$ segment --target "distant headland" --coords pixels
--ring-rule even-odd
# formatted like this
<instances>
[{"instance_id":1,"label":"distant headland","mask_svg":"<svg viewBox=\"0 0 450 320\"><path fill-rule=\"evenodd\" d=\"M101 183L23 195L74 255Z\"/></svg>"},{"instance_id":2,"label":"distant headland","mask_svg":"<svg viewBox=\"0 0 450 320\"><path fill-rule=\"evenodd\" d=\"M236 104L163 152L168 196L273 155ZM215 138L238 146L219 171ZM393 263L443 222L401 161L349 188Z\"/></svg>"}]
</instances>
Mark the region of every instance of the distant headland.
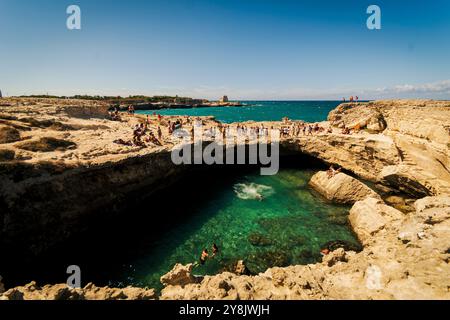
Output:
<instances>
[{"instance_id":1,"label":"distant headland","mask_svg":"<svg viewBox=\"0 0 450 320\"><path fill-rule=\"evenodd\" d=\"M153 96L137 95L125 97L119 96L82 95L66 96L44 95L27 95L20 98L36 98L59 99L76 99L93 101L93 100L105 102L122 110L127 110L129 106L133 106L135 110L149 110L172 109L192 108L213 107L237 107L244 106L244 104L238 101L230 101L226 95L215 101L211 101L207 99L175 96Z\"/></svg>"}]
</instances>

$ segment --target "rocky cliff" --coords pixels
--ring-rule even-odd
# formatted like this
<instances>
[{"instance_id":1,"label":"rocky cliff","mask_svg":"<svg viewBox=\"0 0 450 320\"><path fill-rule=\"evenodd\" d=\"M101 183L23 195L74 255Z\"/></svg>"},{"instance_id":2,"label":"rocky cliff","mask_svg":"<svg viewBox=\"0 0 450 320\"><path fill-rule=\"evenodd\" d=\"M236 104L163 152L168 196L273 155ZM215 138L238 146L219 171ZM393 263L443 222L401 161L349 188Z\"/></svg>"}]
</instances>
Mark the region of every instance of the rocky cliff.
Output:
<instances>
[{"instance_id":1,"label":"rocky cliff","mask_svg":"<svg viewBox=\"0 0 450 320\"><path fill-rule=\"evenodd\" d=\"M396 100L394 101L380 101L365 103L342 104L330 113L328 120L331 125L340 129L345 127L354 130L353 134L342 134L336 128L333 135L305 136L291 139L285 143L293 149L309 154L330 163L336 164L353 173L359 177L390 189L391 192L403 192L415 197L450 194L450 102L415 100Z\"/></svg>"},{"instance_id":2,"label":"rocky cliff","mask_svg":"<svg viewBox=\"0 0 450 320\"><path fill-rule=\"evenodd\" d=\"M183 285L169 285L162 292L161 299L349 299L450 299L450 267L449 263L450 255L450 197L425 197L415 203L416 211L407 215L383 203L380 199L370 198L355 203L350 213L350 221L364 248L360 253L338 249L325 256L322 263L303 266L293 266L285 268L273 268L256 276L241 276L230 273L225 273L214 276L207 276L200 280L192 280L192 284L186 284L187 276L183 278Z\"/></svg>"},{"instance_id":3,"label":"rocky cliff","mask_svg":"<svg viewBox=\"0 0 450 320\"><path fill-rule=\"evenodd\" d=\"M400 211L388 205L372 192L354 198L351 202L357 201L350 212L350 221L364 248L360 253L337 250L326 256L321 264L271 269L257 276L245 276L228 273L206 277L179 285L166 277L161 299L369 299L386 298L395 299L424 298L449 299L450 163L450 102L415 101L381 101L366 103L343 104L330 113L329 120L320 125L333 127L332 133L282 138L282 145L285 149L310 155L331 164L336 164L356 177L371 182L383 196L395 194L406 195L409 202L408 210ZM130 137L130 128L143 120L139 117L124 117L123 121L117 122L96 118L106 106L73 106L74 101L64 108L64 101L53 102L15 99L10 101L2 100L0 107L0 241L7 247L13 243L34 254L42 252L48 245L65 239L90 223L100 208L124 204L138 189L151 191L178 176L181 171L170 162L169 151L174 142L168 137L164 139L164 146L149 145L145 147L115 145L114 139ZM4 299L20 298L45 299L81 296L102 299L106 296L68 291L59 286L38 287L34 284L3 295ZM348 194L347 178L333 183L322 179L325 194ZM144 298L147 294L122 293L106 288L107 296ZM340 133L343 127L351 129L353 134ZM275 127L282 127L284 123L270 123ZM64 290L63 295L53 295L55 291Z\"/></svg>"}]
</instances>

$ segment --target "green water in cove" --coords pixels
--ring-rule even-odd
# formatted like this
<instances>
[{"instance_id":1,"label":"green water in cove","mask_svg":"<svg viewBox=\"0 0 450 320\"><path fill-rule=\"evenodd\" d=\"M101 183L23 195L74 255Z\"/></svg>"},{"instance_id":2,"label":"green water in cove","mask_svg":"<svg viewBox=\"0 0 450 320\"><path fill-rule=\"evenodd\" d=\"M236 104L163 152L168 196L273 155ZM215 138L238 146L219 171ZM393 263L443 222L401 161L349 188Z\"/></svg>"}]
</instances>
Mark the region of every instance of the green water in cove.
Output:
<instances>
[{"instance_id":1,"label":"green water in cove","mask_svg":"<svg viewBox=\"0 0 450 320\"><path fill-rule=\"evenodd\" d=\"M274 176L263 176L252 174L228 181L215 190L212 197L202 198L201 194L191 200L197 205L189 205L184 215L185 220L171 228L147 246L141 243L142 248L139 253L139 257L130 261L123 268L121 280L115 279L108 284L117 286L130 285L161 288L160 277L172 269L176 263L184 264L197 262L204 247L212 253L211 244L216 243L219 248L219 254L194 270L195 275L211 275L230 269L231 265L242 258L252 273L264 272L269 267L313 263L321 259L320 251L326 243L337 240L346 241L357 247L358 243L347 223L348 212L349 208L328 203L309 189L308 182L314 171L284 169ZM148 226L148 233L159 226L156 223ZM167 219L171 219L170 203L166 213Z\"/></svg>"},{"instance_id":2,"label":"green water in cove","mask_svg":"<svg viewBox=\"0 0 450 320\"><path fill-rule=\"evenodd\" d=\"M200 116L213 116L218 120L225 123L252 121L280 121L283 117L287 117L293 120L301 120L309 122L318 122L326 120L329 112L339 105L342 101L242 101L248 106L236 107L212 107L184 109L168 109L157 111L156 112L162 115L177 115ZM152 114L154 111L139 111L136 113L147 114Z\"/></svg>"}]
</instances>

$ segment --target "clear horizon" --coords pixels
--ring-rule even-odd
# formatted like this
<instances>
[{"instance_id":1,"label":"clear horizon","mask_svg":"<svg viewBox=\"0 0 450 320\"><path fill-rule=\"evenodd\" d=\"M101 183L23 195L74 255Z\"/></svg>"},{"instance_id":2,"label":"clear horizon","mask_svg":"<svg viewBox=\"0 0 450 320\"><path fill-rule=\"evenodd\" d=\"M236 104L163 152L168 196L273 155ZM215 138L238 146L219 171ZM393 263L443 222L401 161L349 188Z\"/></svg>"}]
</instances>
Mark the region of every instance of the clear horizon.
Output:
<instances>
[{"instance_id":1,"label":"clear horizon","mask_svg":"<svg viewBox=\"0 0 450 320\"><path fill-rule=\"evenodd\" d=\"M138 0L58 1L51 0L31 1L3 0L0 4L0 89L4 96L43 94L72 96L77 94L117 96L142 95L175 95L216 100L227 94L231 100L263 101L341 100L352 95L364 100L412 98L450 100L450 39L450 2L443 0L425 2L417 0L404 3L383 0L377 1L323 1L319 3L294 1L180 0L169 1L157 0L143 2ZM68 30L66 26L66 8L73 3L81 7L82 30ZM382 30L370 30L366 28L367 7L375 3L381 8Z\"/></svg>"}]
</instances>

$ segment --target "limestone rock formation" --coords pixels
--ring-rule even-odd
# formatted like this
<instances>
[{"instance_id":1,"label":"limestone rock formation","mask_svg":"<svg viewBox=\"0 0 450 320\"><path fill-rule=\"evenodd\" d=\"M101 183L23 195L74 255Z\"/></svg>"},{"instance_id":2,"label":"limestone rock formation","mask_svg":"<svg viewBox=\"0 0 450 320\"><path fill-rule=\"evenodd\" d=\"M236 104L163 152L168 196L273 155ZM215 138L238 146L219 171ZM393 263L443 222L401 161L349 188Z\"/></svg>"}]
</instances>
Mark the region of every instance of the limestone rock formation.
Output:
<instances>
[{"instance_id":1,"label":"limestone rock formation","mask_svg":"<svg viewBox=\"0 0 450 320\"><path fill-rule=\"evenodd\" d=\"M331 177L329 177L327 172L322 171L315 174L310 181L310 186L329 200L337 203L348 204L352 204L367 197L379 198L378 194L361 182L354 178L344 173L339 173Z\"/></svg>"},{"instance_id":2,"label":"limestone rock formation","mask_svg":"<svg viewBox=\"0 0 450 320\"><path fill-rule=\"evenodd\" d=\"M0 125L0 144L5 144L20 141L21 139L20 133L16 128L8 126Z\"/></svg>"},{"instance_id":3,"label":"limestone rock formation","mask_svg":"<svg viewBox=\"0 0 450 320\"><path fill-rule=\"evenodd\" d=\"M164 275L160 279L161 283L166 286L172 285L173 286L184 286L191 283L194 283L198 280L192 275L193 263L187 265L177 264L174 267L171 271Z\"/></svg>"},{"instance_id":4,"label":"limestone rock formation","mask_svg":"<svg viewBox=\"0 0 450 320\"><path fill-rule=\"evenodd\" d=\"M336 164L362 178L387 187L392 191L398 190L406 193L413 197L421 197L433 195L450 194L450 102L446 101L420 100L386 100L366 103L351 103L341 105L331 112L328 119L328 124L337 128L346 127L357 131L350 135L337 134L308 137L301 136L285 143L286 147L306 153L323 160L328 163Z\"/></svg>"},{"instance_id":5,"label":"limestone rock formation","mask_svg":"<svg viewBox=\"0 0 450 320\"><path fill-rule=\"evenodd\" d=\"M403 213L391 207L384 204L384 202L379 199L373 198L368 198L363 201L356 202L350 211L349 219L354 231L363 245L366 245L373 240L375 235L380 232L386 232L385 228L391 228L393 221L400 221L403 217Z\"/></svg>"},{"instance_id":6,"label":"limestone rock formation","mask_svg":"<svg viewBox=\"0 0 450 320\"><path fill-rule=\"evenodd\" d=\"M417 213L416 217L422 221L428 224L437 224L441 223L450 218L450 196L441 196L439 197L427 197L416 201L414 205L416 209Z\"/></svg>"},{"instance_id":7,"label":"limestone rock formation","mask_svg":"<svg viewBox=\"0 0 450 320\"><path fill-rule=\"evenodd\" d=\"M11 289L0 295L0 300L155 300L157 297L155 290L150 289L127 287L122 289L105 287L97 287L91 283L82 288L78 288L74 289L69 287L65 284L47 285L42 287L38 286L34 281L24 286Z\"/></svg>"},{"instance_id":8,"label":"limestone rock formation","mask_svg":"<svg viewBox=\"0 0 450 320\"><path fill-rule=\"evenodd\" d=\"M360 253L338 249L325 256L322 263L300 266L293 266L282 268L272 268L256 276L240 276L230 273L224 273L214 276L206 276L201 282L184 286L167 286L161 293L161 299L302 299L449 299L450 273L449 232L450 220L448 199L444 197L432 197L416 201L417 212L406 214L386 205L378 199L370 198L358 202L353 206L351 216L352 224L359 238L363 241L364 250ZM431 209L441 222L427 225L426 220L418 220L418 213ZM411 241L405 242L399 239L399 235L411 226L416 226Z\"/></svg>"},{"instance_id":9,"label":"limestone rock formation","mask_svg":"<svg viewBox=\"0 0 450 320\"><path fill-rule=\"evenodd\" d=\"M364 249L360 252L338 249L325 256L322 263L271 269L255 276L239 275L227 272L198 279L191 276L192 266L178 266L161 280L166 286L161 293L161 299L450 299L450 231L450 101L401 100L342 105L331 113L326 126L332 125L332 133L321 133L310 136L282 137L282 149L306 154L330 164L337 164L358 177L372 182L389 195L398 194L410 199L399 204L409 207L401 212L386 204L370 191L365 199L353 189L347 189L347 176L336 176L338 183L329 186L356 200L348 218ZM170 160L170 149L174 143L168 138L164 146L145 147L117 145L113 140L129 136L131 127L143 120L137 116L124 118L123 122L109 121L102 118L107 106L93 101L12 98L2 100L0 107L0 125L15 129L6 131L7 142L1 145L0 162L0 241L8 246L14 244L36 255L79 229L77 223L94 218L97 211L109 203L120 206L126 195L151 191L177 176L178 170ZM135 288L113 289L89 285L82 289L70 289L66 285L42 286L32 283L26 286L11 289L0 295L0 299L149 299L157 298L153 290ZM74 141L76 149L35 152L17 147L26 140L38 140L44 137ZM351 135L341 133L341 126L355 130ZM264 124L279 128L284 125L278 121ZM357 190L368 191L357 183ZM49 198L49 192L59 196Z\"/></svg>"},{"instance_id":10,"label":"limestone rock formation","mask_svg":"<svg viewBox=\"0 0 450 320\"><path fill-rule=\"evenodd\" d=\"M335 109L331 111L328 117L328 121L332 122L332 124L340 128L346 127L349 128L353 128L358 127L363 129L366 128L375 133L381 132L386 129L386 123L381 112L376 108L368 108L367 104L361 103L344 103L339 106Z\"/></svg>"}]
</instances>

